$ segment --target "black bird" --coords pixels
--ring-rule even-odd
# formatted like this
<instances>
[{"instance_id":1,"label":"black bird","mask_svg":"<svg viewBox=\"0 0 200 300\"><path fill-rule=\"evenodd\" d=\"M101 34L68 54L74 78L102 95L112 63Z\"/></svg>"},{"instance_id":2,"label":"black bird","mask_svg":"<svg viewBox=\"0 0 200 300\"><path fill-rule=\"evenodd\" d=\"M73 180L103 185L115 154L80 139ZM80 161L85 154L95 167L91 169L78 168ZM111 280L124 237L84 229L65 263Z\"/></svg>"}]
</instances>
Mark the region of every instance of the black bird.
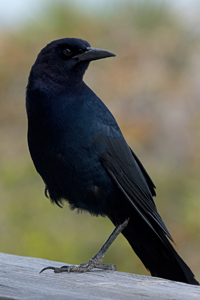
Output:
<instances>
[{"instance_id":1,"label":"black bird","mask_svg":"<svg viewBox=\"0 0 200 300\"><path fill-rule=\"evenodd\" d=\"M61 206L63 200L68 201L72 209L86 210L92 214L106 216L117 226L107 241L100 250L88 263L77 266L64 266L60 268L48 267L42 270L52 269L56 272L84 272L96 267L107 269L115 269L115 266L102 264L103 257L109 246L121 231L152 276L159 277L192 284L199 284L195 279L193 273L176 252L169 240L173 241L156 208L153 198L155 194L155 186L140 161L127 144L116 121L110 111L89 87L83 81L83 76L90 62L94 60L115 56L114 53L104 50L91 48L89 43L81 39L65 38L50 43L40 52L31 70L28 82L26 98L26 106L28 118L28 141L31 157L38 172L41 176L45 184L45 194L50 197L51 201Z\"/></svg>"}]
</instances>

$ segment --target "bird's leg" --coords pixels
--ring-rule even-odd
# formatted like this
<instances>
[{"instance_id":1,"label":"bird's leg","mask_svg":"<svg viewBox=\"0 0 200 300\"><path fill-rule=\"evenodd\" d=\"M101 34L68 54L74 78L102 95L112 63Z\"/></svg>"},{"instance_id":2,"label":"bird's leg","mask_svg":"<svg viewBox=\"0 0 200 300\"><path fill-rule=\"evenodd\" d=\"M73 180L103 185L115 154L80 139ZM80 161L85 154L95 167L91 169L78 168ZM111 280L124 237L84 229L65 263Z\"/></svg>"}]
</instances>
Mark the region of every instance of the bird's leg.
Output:
<instances>
[{"instance_id":1,"label":"bird's leg","mask_svg":"<svg viewBox=\"0 0 200 300\"><path fill-rule=\"evenodd\" d=\"M127 226L129 219L126 219L123 223L117 226L116 226L114 230L98 252L86 263L81 264L78 266L73 265L71 266L63 266L59 268L55 267L51 267L51 266L43 268L40 272L41 273L46 270L50 269L54 270L54 273L69 272L86 272L96 268L107 270L116 270L116 265L108 264L102 264L102 262L107 251L113 242L116 238L124 229Z\"/></svg>"}]
</instances>

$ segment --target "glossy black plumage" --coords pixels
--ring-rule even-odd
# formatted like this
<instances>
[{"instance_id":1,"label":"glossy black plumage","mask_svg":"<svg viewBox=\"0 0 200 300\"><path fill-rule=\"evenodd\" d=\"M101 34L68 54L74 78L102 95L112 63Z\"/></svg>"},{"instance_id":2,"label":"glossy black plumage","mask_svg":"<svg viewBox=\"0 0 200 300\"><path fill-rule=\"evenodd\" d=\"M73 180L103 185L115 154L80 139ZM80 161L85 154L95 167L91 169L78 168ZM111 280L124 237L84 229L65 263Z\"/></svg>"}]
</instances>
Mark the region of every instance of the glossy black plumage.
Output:
<instances>
[{"instance_id":1,"label":"glossy black plumage","mask_svg":"<svg viewBox=\"0 0 200 300\"><path fill-rule=\"evenodd\" d=\"M153 198L155 194L155 186L139 160L129 147L126 142L115 119L105 105L83 81L83 75L88 66L90 61L115 55L111 52L91 48L87 42L79 39L67 39L55 40L46 46L39 54L37 59L31 70L27 90L26 104L28 119L28 142L31 156L38 172L43 179L51 201L61 205L63 200L69 201L71 207L89 211L91 214L108 216L115 225L122 224L126 218L130 220L122 233L126 237L133 249L153 276L156 276L193 284L198 284L191 271L175 251L168 239L172 239L156 208Z\"/></svg>"}]
</instances>

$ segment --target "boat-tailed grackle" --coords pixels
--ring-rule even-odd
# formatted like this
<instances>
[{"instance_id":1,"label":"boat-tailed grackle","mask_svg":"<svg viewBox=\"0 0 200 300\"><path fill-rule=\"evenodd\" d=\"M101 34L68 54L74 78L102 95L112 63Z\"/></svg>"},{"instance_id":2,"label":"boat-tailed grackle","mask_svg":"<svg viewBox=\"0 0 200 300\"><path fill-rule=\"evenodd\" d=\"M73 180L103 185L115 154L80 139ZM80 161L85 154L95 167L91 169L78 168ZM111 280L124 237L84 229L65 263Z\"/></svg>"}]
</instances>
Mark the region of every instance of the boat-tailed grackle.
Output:
<instances>
[{"instance_id":1,"label":"boat-tailed grackle","mask_svg":"<svg viewBox=\"0 0 200 300\"><path fill-rule=\"evenodd\" d=\"M116 121L110 111L91 89L83 82L83 76L91 61L114 56L116 55L110 51L93 48L84 40L72 38L64 38L50 43L40 52L31 70L28 82L26 98L26 104L28 119L28 141L31 157L38 172L41 176L45 184L45 194L50 196L51 201L62 207L63 200L68 201L72 209L86 210L95 215L107 216L116 227L112 234L97 254L85 264L78 266L63 266L62 268L48 267L42 270L52 269L56 272L81 272L88 271L94 268L115 269L114 265L102 264L103 258L109 246L120 232L124 235L137 255L153 276L174 280L191 284L198 284L192 272L175 250L169 240L173 241L171 236L157 210L153 199L155 195L155 186L140 161L127 144Z\"/></svg>"}]
</instances>

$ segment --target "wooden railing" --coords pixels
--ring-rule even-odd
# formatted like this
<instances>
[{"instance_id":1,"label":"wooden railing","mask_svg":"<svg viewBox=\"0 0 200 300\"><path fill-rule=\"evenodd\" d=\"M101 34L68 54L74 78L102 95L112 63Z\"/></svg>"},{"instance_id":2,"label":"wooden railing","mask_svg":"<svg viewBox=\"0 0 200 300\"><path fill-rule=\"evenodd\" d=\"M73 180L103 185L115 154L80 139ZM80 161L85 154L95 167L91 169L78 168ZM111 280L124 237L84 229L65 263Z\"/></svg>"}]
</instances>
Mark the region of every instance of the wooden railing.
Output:
<instances>
[{"instance_id":1,"label":"wooden railing","mask_svg":"<svg viewBox=\"0 0 200 300\"><path fill-rule=\"evenodd\" d=\"M43 267L51 265L61 267L63 263L49 261L42 259L29 257L25 257L0 253L0 299L31 300L37 299L60 300L77 300L81 299L88 300L118 299L127 300L160 300L164 299L183 300L196 300L200 299L200 286L194 286L182 283L174 282L162 279L114 271L106 271L96 270L86 273L65 273L55 274L52 270L48 270L40 275L39 272Z\"/></svg>"}]
</instances>

